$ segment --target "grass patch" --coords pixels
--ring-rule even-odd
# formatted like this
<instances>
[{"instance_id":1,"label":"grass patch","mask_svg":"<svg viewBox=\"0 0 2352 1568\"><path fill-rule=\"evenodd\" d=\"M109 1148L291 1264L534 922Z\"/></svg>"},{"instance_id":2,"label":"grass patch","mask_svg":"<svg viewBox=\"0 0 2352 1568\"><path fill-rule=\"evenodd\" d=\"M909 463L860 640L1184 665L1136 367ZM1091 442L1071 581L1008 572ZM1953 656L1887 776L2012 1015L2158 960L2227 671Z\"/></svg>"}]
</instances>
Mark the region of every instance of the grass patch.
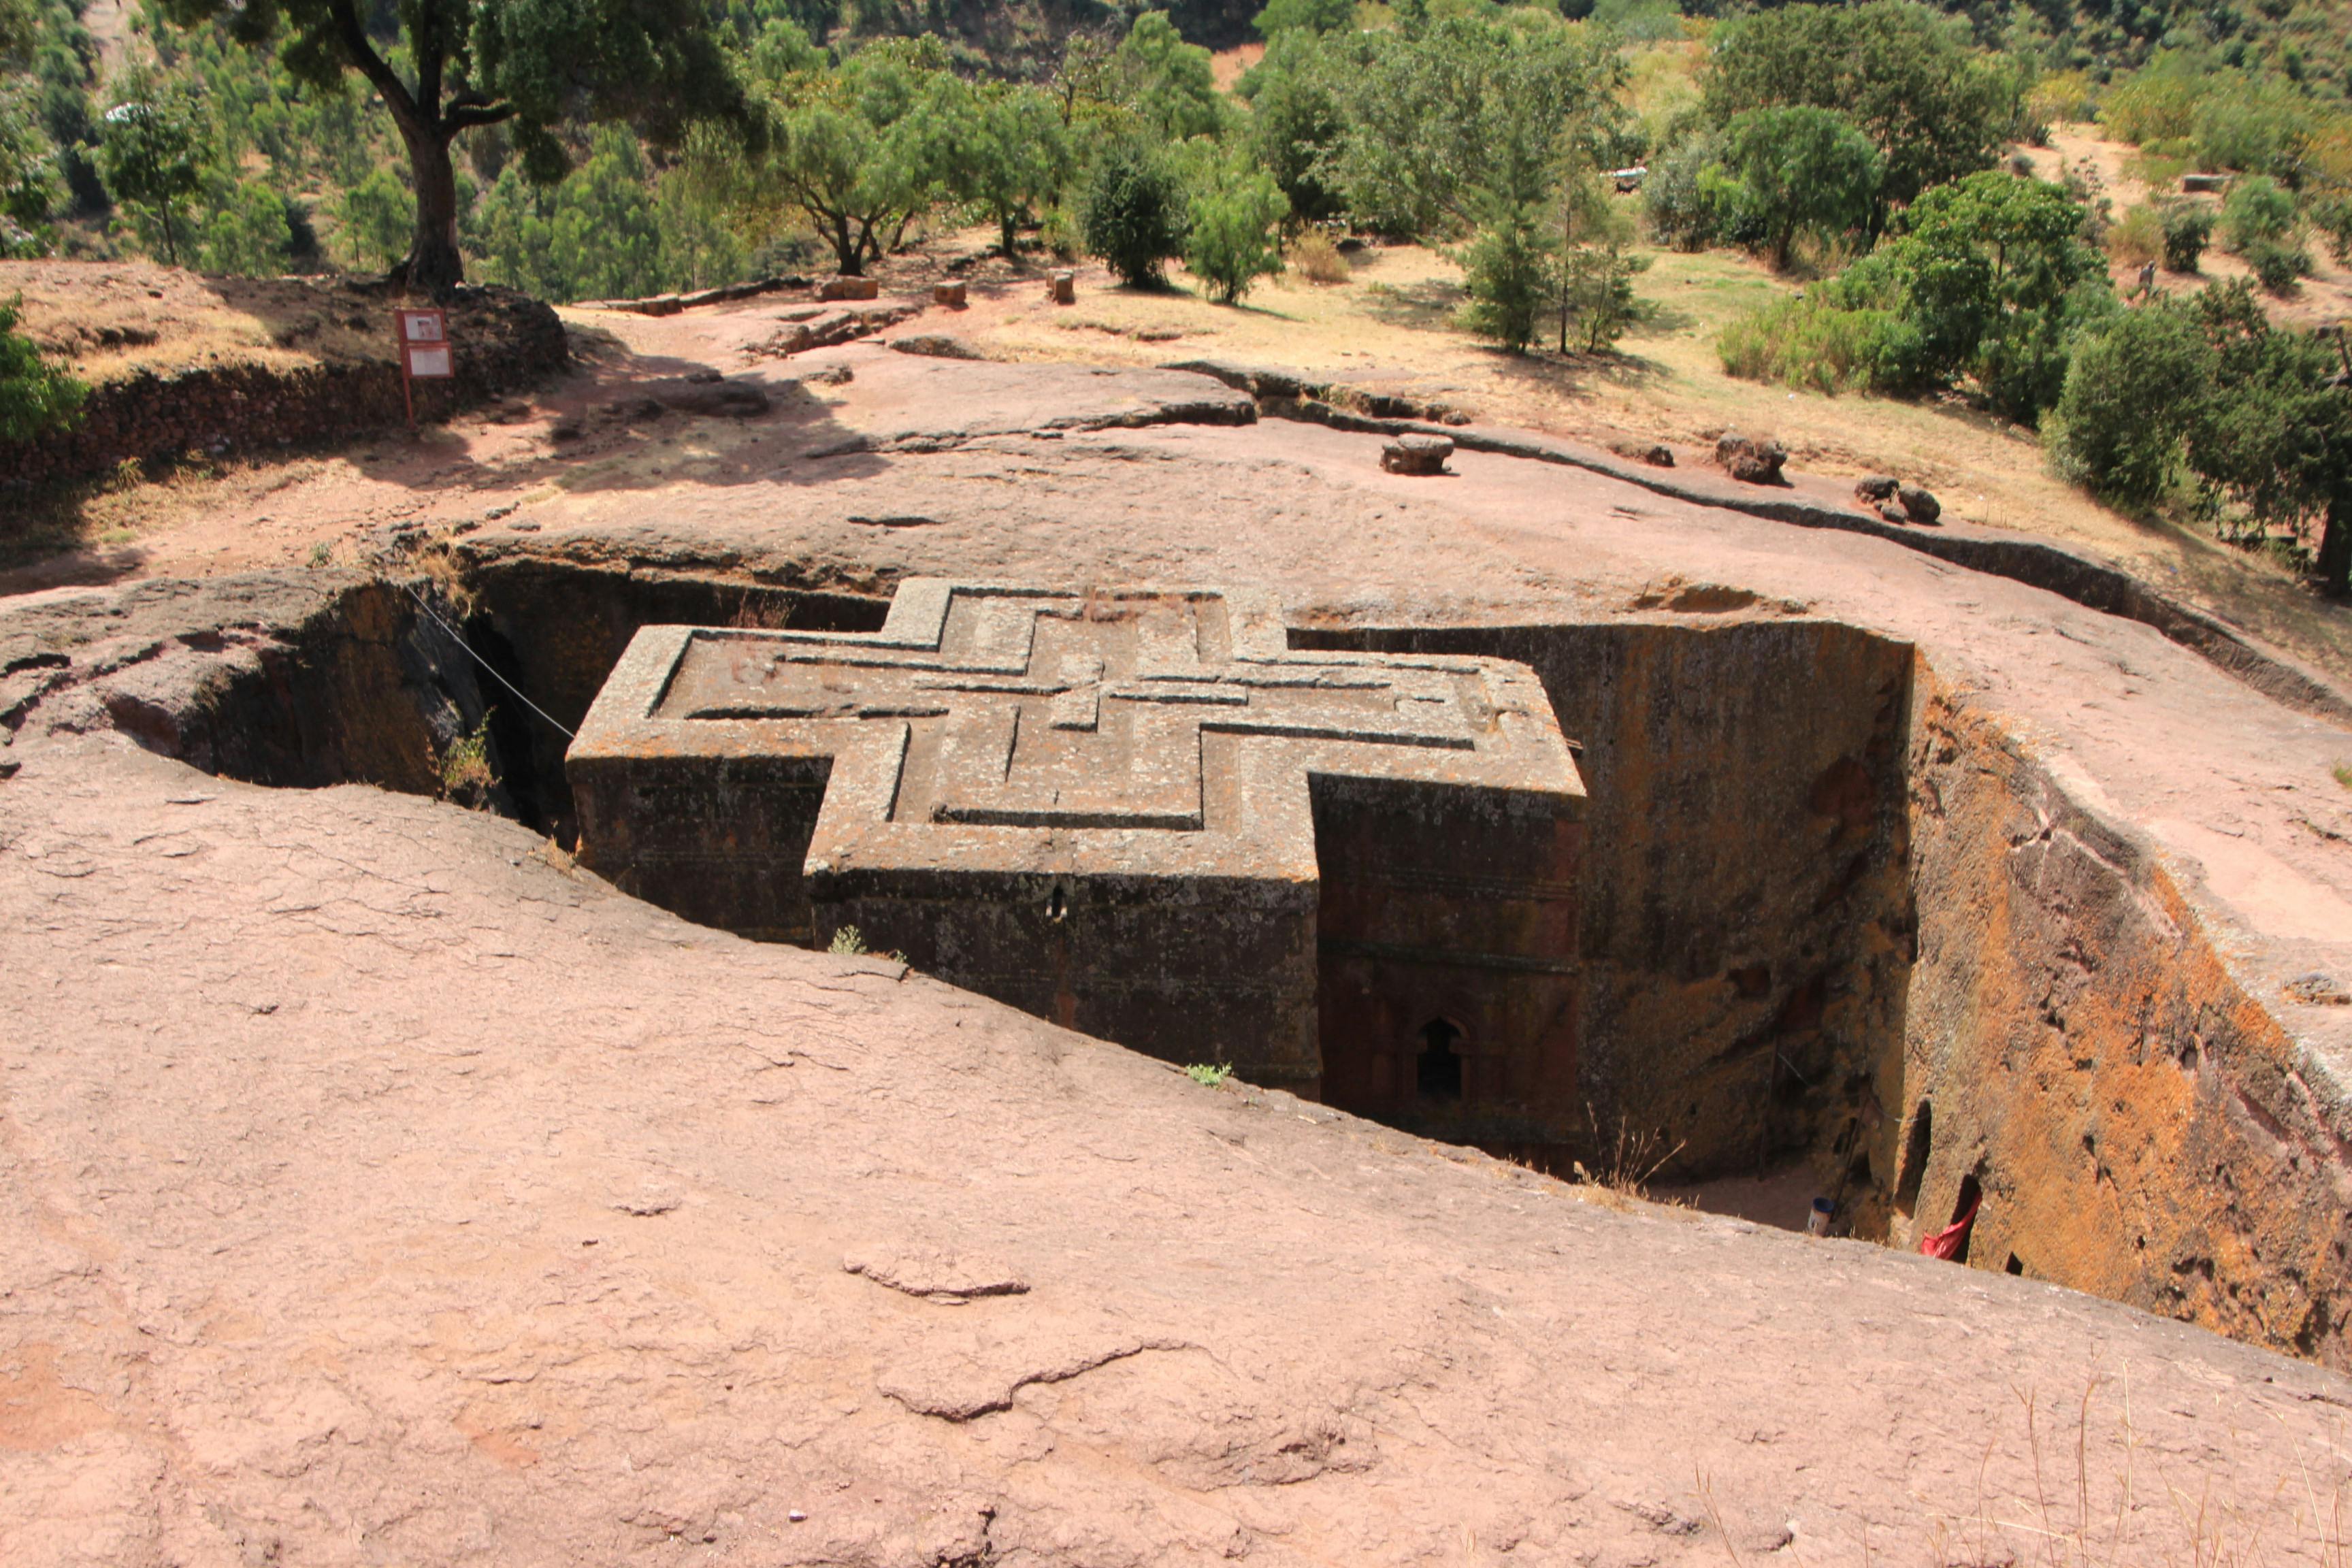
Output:
<instances>
[{"instance_id":1,"label":"grass patch","mask_svg":"<svg viewBox=\"0 0 2352 1568\"><path fill-rule=\"evenodd\" d=\"M1717 332L1717 349L1726 373L1740 379L1773 383L1826 394L1872 389L1891 314L1878 309L1848 309L1814 298L1789 298L1735 320Z\"/></svg>"},{"instance_id":2,"label":"grass patch","mask_svg":"<svg viewBox=\"0 0 2352 1568\"><path fill-rule=\"evenodd\" d=\"M1196 1083L1213 1089L1222 1085L1231 1078L1234 1068L1228 1064L1191 1064L1183 1069L1187 1077Z\"/></svg>"},{"instance_id":3,"label":"grass patch","mask_svg":"<svg viewBox=\"0 0 2352 1568\"><path fill-rule=\"evenodd\" d=\"M2333 768L2332 773L2334 778L2339 784L2348 790L2352 790L2352 764L2343 764L2339 763Z\"/></svg>"}]
</instances>

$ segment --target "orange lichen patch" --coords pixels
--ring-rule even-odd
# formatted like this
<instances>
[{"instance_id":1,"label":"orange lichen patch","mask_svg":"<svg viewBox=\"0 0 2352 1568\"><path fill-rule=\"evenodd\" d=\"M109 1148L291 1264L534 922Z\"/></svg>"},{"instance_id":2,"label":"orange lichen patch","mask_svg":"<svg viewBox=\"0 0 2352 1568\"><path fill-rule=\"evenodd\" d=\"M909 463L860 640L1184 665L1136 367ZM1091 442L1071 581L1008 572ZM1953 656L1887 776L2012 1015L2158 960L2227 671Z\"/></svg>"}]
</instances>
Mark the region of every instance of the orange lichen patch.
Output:
<instances>
[{"instance_id":1,"label":"orange lichen patch","mask_svg":"<svg viewBox=\"0 0 2352 1568\"><path fill-rule=\"evenodd\" d=\"M89 1391L65 1383L58 1373L56 1346L28 1343L15 1352L13 1372L0 1363L0 1449L34 1453L54 1447L112 1424L112 1415L103 1401Z\"/></svg>"}]
</instances>

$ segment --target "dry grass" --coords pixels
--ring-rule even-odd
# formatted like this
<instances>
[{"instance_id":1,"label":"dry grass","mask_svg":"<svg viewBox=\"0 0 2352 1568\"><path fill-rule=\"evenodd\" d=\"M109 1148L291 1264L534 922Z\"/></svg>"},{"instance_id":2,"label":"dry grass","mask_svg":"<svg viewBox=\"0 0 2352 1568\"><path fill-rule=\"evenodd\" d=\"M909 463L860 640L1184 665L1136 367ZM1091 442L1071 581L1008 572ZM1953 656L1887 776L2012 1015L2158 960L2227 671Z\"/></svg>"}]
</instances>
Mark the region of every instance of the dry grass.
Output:
<instances>
[{"instance_id":1,"label":"dry grass","mask_svg":"<svg viewBox=\"0 0 2352 1568\"><path fill-rule=\"evenodd\" d=\"M1588 1103L1588 1120L1593 1130L1596 1152L1595 1169L1575 1161L1570 1166L1574 1179L1580 1184L1599 1188L1622 1202L1649 1200L1648 1183L1687 1145L1681 1140L1667 1148L1663 1131L1633 1128L1622 1115L1613 1137L1605 1143L1596 1115Z\"/></svg>"},{"instance_id":2,"label":"dry grass","mask_svg":"<svg viewBox=\"0 0 2352 1568\"><path fill-rule=\"evenodd\" d=\"M1286 258L1287 267L1310 282L1324 285L1337 285L1349 282L1353 273L1347 259L1328 235L1319 230L1309 230L1289 247Z\"/></svg>"}]
</instances>

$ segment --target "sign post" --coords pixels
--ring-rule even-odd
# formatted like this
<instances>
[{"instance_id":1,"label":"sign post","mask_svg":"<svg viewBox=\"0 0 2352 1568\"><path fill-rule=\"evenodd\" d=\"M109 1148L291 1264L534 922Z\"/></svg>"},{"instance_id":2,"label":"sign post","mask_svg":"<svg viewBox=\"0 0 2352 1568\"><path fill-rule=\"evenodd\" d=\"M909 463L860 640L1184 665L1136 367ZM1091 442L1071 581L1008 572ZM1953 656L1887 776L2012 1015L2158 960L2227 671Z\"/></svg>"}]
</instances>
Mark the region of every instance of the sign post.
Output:
<instances>
[{"instance_id":1,"label":"sign post","mask_svg":"<svg viewBox=\"0 0 2352 1568\"><path fill-rule=\"evenodd\" d=\"M402 309L397 311L401 341L404 401L412 430L415 424L413 383L419 379L449 379L454 374L452 347L446 334L446 310L438 309Z\"/></svg>"}]
</instances>

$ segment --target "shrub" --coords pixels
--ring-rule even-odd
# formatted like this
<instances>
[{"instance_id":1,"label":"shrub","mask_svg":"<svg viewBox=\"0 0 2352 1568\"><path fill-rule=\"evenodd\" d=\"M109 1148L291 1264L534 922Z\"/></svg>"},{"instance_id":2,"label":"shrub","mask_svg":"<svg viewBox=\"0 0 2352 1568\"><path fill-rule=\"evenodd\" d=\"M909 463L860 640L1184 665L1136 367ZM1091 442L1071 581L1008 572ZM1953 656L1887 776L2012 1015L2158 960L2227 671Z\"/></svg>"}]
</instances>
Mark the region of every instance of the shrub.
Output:
<instances>
[{"instance_id":1,"label":"shrub","mask_svg":"<svg viewBox=\"0 0 2352 1568\"><path fill-rule=\"evenodd\" d=\"M1310 230L1292 245L1287 255L1288 266L1312 283L1328 285L1344 284L1351 279L1351 269L1345 257L1328 235L1318 230Z\"/></svg>"},{"instance_id":2,"label":"shrub","mask_svg":"<svg viewBox=\"0 0 2352 1568\"><path fill-rule=\"evenodd\" d=\"M1183 251L1187 267L1207 284L1221 303L1236 303L1258 277L1278 273L1283 267L1276 229L1290 205L1271 174L1252 165L1215 167L1190 200Z\"/></svg>"},{"instance_id":3,"label":"shrub","mask_svg":"<svg viewBox=\"0 0 2352 1568\"><path fill-rule=\"evenodd\" d=\"M1186 200L1179 181L1162 159L1142 146L1125 142L1108 149L1094 166L1084 198L1079 228L1087 252L1102 259L1126 284L1149 288L1161 283L1164 261L1183 252Z\"/></svg>"},{"instance_id":4,"label":"shrub","mask_svg":"<svg viewBox=\"0 0 2352 1568\"><path fill-rule=\"evenodd\" d=\"M2296 225L2296 207L2294 196L2270 178L2255 174L2234 182L2222 206L2222 226L2231 248L2243 255L2252 245L2264 240L2284 241Z\"/></svg>"},{"instance_id":5,"label":"shrub","mask_svg":"<svg viewBox=\"0 0 2352 1568\"><path fill-rule=\"evenodd\" d=\"M1724 216L1704 174L1711 167L1720 168L1720 142L1709 134L1685 138L1652 163L1643 184L1643 206L1653 237L1663 245L1684 251L1696 251L1720 237Z\"/></svg>"},{"instance_id":6,"label":"shrub","mask_svg":"<svg viewBox=\"0 0 2352 1568\"><path fill-rule=\"evenodd\" d=\"M2339 265L2352 265L2352 192L2326 192L2315 196L2309 203L2308 216L2315 228L2326 237L2331 254Z\"/></svg>"},{"instance_id":7,"label":"shrub","mask_svg":"<svg viewBox=\"0 0 2352 1568\"><path fill-rule=\"evenodd\" d=\"M2162 260L2166 270L2180 274L2194 274L2199 271L2202 254L2210 241L2213 222L2211 211L2200 205L2175 201L2161 208Z\"/></svg>"},{"instance_id":8,"label":"shrub","mask_svg":"<svg viewBox=\"0 0 2352 1568\"><path fill-rule=\"evenodd\" d=\"M2107 231L2105 247L2109 256L2118 264L2137 268L2157 259L2165 252L2165 233L2162 218L2154 207L2145 205L2132 207Z\"/></svg>"},{"instance_id":9,"label":"shrub","mask_svg":"<svg viewBox=\"0 0 2352 1568\"><path fill-rule=\"evenodd\" d=\"M2283 294L2294 287L2298 279L2313 270L2312 257L2299 245L2268 237L2257 238L2241 249L2241 255L2264 288L2273 293Z\"/></svg>"},{"instance_id":10,"label":"shrub","mask_svg":"<svg viewBox=\"0 0 2352 1568\"><path fill-rule=\"evenodd\" d=\"M1879 367L1885 358L1894 326L1891 313L1880 308L1849 308L1817 291L1809 297L1783 299L1733 321L1717 335L1717 350L1727 373L1738 378L1780 384L1827 394L1869 390L1879 384Z\"/></svg>"},{"instance_id":11,"label":"shrub","mask_svg":"<svg viewBox=\"0 0 2352 1568\"><path fill-rule=\"evenodd\" d=\"M16 331L21 309L21 298L0 304L0 441L23 442L73 422L87 394L87 387L47 360L35 343Z\"/></svg>"},{"instance_id":12,"label":"shrub","mask_svg":"<svg viewBox=\"0 0 2352 1568\"><path fill-rule=\"evenodd\" d=\"M2060 472L2114 500L2141 504L2156 500L2169 488L2179 466L2181 435L2216 374L2214 355L2190 309L2163 299L2116 315L2078 341L2046 442Z\"/></svg>"}]
</instances>

